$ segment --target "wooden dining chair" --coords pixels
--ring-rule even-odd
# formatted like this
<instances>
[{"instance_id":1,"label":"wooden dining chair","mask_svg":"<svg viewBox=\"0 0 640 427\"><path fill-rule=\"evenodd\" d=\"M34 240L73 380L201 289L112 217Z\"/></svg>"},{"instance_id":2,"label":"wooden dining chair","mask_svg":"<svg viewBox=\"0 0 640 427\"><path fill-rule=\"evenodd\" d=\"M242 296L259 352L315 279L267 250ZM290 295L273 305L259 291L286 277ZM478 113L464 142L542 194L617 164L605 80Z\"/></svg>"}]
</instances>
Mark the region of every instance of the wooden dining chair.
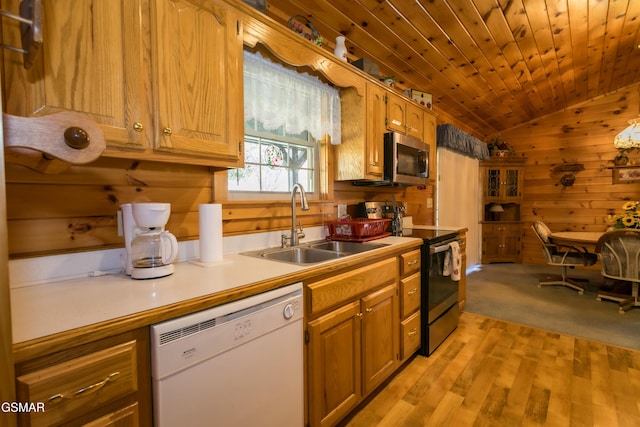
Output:
<instances>
[{"instance_id":1,"label":"wooden dining chair","mask_svg":"<svg viewBox=\"0 0 640 427\"><path fill-rule=\"evenodd\" d=\"M607 299L619 302L619 311L621 314L634 307L640 306L638 298L638 292L640 280L640 230L636 229L620 229L607 232L597 241L595 251L600 255L601 265L601 273L603 277L615 280L631 282L631 295L621 295L602 290L597 293L597 300Z\"/></svg>"},{"instance_id":2,"label":"wooden dining chair","mask_svg":"<svg viewBox=\"0 0 640 427\"><path fill-rule=\"evenodd\" d=\"M541 221L536 221L531 225L534 231L541 243L544 256L549 265L561 267L561 275L557 276L548 277L544 280L539 280L538 287L549 285L556 285L565 286L577 290L581 296L584 292L584 288L580 283L584 279L577 279L568 277L567 272L568 268L591 266L597 262L597 255L589 252L585 249L567 245L553 243L550 238L551 231L545 223Z\"/></svg>"}]
</instances>

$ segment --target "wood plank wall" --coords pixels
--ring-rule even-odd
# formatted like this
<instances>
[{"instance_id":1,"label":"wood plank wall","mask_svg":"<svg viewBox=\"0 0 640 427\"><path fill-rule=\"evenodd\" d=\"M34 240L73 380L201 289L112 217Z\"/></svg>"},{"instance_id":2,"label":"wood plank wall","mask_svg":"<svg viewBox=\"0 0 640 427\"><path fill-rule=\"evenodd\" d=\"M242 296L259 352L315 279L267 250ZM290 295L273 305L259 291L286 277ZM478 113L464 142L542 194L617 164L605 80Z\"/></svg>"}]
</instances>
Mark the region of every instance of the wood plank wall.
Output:
<instances>
[{"instance_id":1,"label":"wood plank wall","mask_svg":"<svg viewBox=\"0 0 640 427\"><path fill-rule=\"evenodd\" d=\"M44 175L16 165L7 164L6 177L9 252L11 258L15 258L122 247L124 242L117 230L117 213L120 204L132 202L167 202L172 204L172 213L167 228L181 240L198 239L198 204L215 202L223 204L223 231L226 236L290 228L290 200L268 201L226 201L224 185L218 173L207 167L102 158L89 165L72 167L66 172L55 175ZM348 203L355 215L355 207L360 200L389 200L394 193L399 201L409 200L409 212L414 212L422 223L429 224L434 214L420 201L433 194L431 187L423 189L364 189L345 183L336 183L335 198L332 185L323 200L312 201L310 211L298 212L298 218L305 227L322 225L327 220L335 219L337 203Z\"/></svg>"},{"instance_id":2,"label":"wood plank wall","mask_svg":"<svg viewBox=\"0 0 640 427\"><path fill-rule=\"evenodd\" d=\"M541 219L554 231L604 231L607 227L606 217L610 214L620 213L622 204L627 200L640 201L640 183L612 184L612 160L617 153L613 145L614 136L628 126L628 120L638 118L640 114L639 86L636 84L610 94L602 96L501 133L502 137L514 146L517 154L526 156L523 196L521 215L523 223L523 263L545 264L537 239L530 228L530 223ZM575 184L566 187L561 184L560 179L567 172L557 172L557 165L579 164L584 166L584 170L575 173ZM640 165L640 152L629 156Z\"/></svg>"}]
</instances>

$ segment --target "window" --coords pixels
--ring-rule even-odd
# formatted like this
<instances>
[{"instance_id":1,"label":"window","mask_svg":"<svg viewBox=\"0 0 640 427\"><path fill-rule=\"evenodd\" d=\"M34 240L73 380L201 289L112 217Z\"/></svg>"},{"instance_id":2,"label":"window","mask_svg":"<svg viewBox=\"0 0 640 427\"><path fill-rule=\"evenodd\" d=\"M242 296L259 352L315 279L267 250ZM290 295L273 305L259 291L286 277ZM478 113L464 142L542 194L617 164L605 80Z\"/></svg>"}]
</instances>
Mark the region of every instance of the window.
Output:
<instances>
[{"instance_id":1,"label":"window","mask_svg":"<svg viewBox=\"0 0 640 427\"><path fill-rule=\"evenodd\" d=\"M255 120L251 120L245 124L245 167L229 171L228 190L235 192L288 192L297 183L302 184L308 194L314 193L319 169L318 162L317 143L306 131L301 134L289 135L280 128L275 132L267 132L256 129Z\"/></svg>"},{"instance_id":2,"label":"window","mask_svg":"<svg viewBox=\"0 0 640 427\"><path fill-rule=\"evenodd\" d=\"M319 148L318 139L326 137L334 144L340 142L340 100L338 90L312 76L292 70L263 58L260 54L245 52L244 57L245 153L245 167L228 171L228 182L229 198L241 198L251 192L253 197L282 198L282 193L288 193L295 183L300 183L311 196L318 191L319 165Z\"/></svg>"}]
</instances>

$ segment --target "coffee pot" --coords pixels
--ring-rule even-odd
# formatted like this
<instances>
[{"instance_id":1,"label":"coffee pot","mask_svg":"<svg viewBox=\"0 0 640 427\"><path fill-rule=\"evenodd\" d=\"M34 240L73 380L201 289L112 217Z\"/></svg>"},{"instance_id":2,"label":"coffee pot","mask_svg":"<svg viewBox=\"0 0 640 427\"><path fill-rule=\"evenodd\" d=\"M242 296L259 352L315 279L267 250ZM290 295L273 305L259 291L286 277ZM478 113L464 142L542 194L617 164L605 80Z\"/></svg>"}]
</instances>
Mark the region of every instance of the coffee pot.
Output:
<instances>
[{"instance_id":1,"label":"coffee pot","mask_svg":"<svg viewBox=\"0 0 640 427\"><path fill-rule=\"evenodd\" d=\"M164 228L170 214L170 203L133 203L120 205L123 215L123 224L127 257L125 264L126 273L134 279L150 279L168 276L174 272L173 262L177 256L178 246L175 236Z\"/></svg>"}]
</instances>

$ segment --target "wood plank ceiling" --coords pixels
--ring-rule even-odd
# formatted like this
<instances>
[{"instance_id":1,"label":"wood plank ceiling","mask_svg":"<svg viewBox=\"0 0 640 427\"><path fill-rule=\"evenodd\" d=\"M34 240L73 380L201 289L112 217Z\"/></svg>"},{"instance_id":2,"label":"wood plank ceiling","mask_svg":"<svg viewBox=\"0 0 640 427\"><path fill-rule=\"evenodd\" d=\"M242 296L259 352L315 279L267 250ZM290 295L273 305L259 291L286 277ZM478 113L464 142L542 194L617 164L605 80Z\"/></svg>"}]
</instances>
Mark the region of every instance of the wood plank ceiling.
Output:
<instances>
[{"instance_id":1,"label":"wood plank ceiling","mask_svg":"<svg viewBox=\"0 0 640 427\"><path fill-rule=\"evenodd\" d=\"M285 25L291 16L301 14L312 22L324 39L323 46L332 51L337 35L346 35L349 61L365 57L378 65L383 76L393 75L398 79L398 89L411 88L433 93L434 109L445 122L453 119L461 128L483 139L491 135L640 81L640 0L267 0L267 15Z\"/></svg>"}]
</instances>

